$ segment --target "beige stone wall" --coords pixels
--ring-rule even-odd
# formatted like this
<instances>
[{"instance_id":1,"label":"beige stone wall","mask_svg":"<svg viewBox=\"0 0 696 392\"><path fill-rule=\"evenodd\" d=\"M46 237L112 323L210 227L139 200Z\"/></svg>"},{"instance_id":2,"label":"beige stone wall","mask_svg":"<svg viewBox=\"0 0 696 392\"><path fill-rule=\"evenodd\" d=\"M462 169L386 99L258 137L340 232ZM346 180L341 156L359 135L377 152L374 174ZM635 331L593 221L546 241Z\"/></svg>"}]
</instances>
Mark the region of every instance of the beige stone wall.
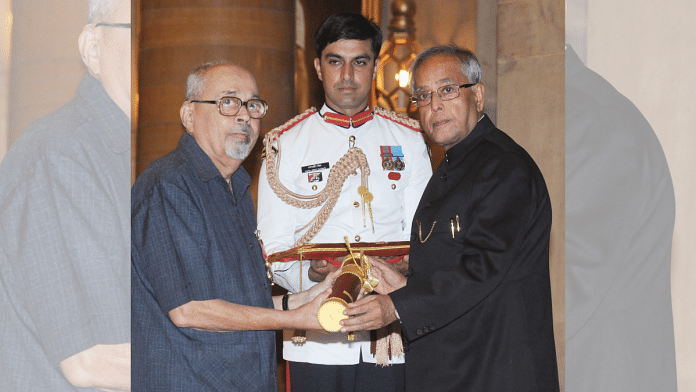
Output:
<instances>
[{"instance_id":1,"label":"beige stone wall","mask_svg":"<svg viewBox=\"0 0 696 392\"><path fill-rule=\"evenodd\" d=\"M696 286L696 240L696 206L694 202L696 191L696 153L696 78L693 68L696 63L696 48L693 42L696 31L693 19L696 14L696 3L692 0L669 0L668 5L650 0L588 0L587 65L605 78L632 101L648 120L658 136L666 155L674 185L676 198L676 220L673 240L672 277L672 291L679 391L696 391Z\"/></svg>"}]
</instances>

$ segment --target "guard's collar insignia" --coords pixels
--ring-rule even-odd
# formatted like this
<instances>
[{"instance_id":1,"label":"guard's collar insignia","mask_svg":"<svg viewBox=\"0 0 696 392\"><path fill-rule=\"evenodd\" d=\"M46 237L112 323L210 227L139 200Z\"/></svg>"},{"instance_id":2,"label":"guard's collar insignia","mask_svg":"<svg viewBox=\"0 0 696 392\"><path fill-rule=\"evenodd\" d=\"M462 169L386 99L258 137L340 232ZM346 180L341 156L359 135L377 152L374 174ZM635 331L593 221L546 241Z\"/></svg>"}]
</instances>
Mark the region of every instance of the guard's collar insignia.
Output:
<instances>
[{"instance_id":1,"label":"guard's collar insignia","mask_svg":"<svg viewBox=\"0 0 696 392\"><path fill-rule=\"evenodd\" d=\"M332 124L337 125L344 128L350 128L352 126L356 128L364 124L373 119L373 115L372 111L368 107L365 110L352 116L348 116L338 113L331 112L327 112L321 115L325 122Z\"/></svg>"}]
</instances>

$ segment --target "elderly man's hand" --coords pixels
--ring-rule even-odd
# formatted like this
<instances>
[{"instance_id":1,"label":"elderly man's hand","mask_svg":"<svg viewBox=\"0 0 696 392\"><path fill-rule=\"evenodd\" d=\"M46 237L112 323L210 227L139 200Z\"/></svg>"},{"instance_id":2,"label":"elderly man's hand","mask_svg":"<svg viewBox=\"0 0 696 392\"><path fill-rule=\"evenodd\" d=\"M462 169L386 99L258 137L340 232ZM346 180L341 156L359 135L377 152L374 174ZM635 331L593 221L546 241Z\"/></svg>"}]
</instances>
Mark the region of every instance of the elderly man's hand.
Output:
<instances>
[{"instance_id":1,"label":"elderly man's hand","mask_svg":"<svg viewBox=\"0 0 696 392\"><path fill-rule=\"evenodd\" d=\"M397 319L395 308L389 296L383 295L369 295L356 302L350 304L344 313L351 317L340 322L343 327L340 332L348 332L364 330L374 330L390 324Z\"/></svg>"},{"instance_id":2,"label":"elderly man's hand","mask_svg":"<svg viewBox=\"0 0 696 392\"><path fill-rule=\"evenodd\" d=\"M327 289L318 293L310 302L306 303L298 308L290 311L293 312L294 320L293 324L299 329L312 330L323 330L317 318L318 309L331 293L331 289ZM318 285L314 287L320 286Z\"/></svg>"},{"instance_id":3,"label":"elderly man's hand","mask_svg":"<svg viewBox=\"0 0 696 392\"><path fill-rule=\"evenodd\" d=\"M406 285L407 279L395 266L384 261L382 258L368 257L371 265L371 270L374 277L379 280L379 284L375 287L375 291L380 294L388 294ZM406 261L406 268L408 268L408 261Z\"/></svg>"}]
</instances>

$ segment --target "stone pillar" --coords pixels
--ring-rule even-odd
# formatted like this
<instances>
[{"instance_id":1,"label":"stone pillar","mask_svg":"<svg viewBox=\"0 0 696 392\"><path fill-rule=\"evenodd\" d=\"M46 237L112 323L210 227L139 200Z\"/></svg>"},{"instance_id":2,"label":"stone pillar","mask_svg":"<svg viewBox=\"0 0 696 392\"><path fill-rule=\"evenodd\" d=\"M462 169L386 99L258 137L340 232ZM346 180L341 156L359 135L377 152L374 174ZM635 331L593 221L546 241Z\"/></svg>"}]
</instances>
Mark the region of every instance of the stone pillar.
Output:
<instances>
[{"instance_id":1,"label":"stone pillar","mask_svg":"<svg viewBox=\"0 0 696 392\"><path fill-rule=\"evenodd\" d=\"M188 74L195 66L212 60L226 59L250 70L257 80L261 98L269 103L268 113L262 121L262 131L256 146L244 164L252 179L257 178L261 163L262 137L269 130L294 116L294 70L295 4L293 0L262 0L244 3L228 0L183 0L175 1L154 0L140 2L140 44L137 82L139 103L137 139L136 174L140 174L149 163L175 148L184 130L180 119L179 110L185 98L185 81ZM255 181L251 194L256 195Z\"/></svg>"},{"instance_id":2,"label":"stone pillar","mask_svg":"<svg viewBox=\"0 0 696 392\"><path fill-rule=\"evenodd\" d=\"M564 391L565 275L565 133L564 66L565 62L564 41L564 2L560 0L499 0L497 8L497 125L528 151L542 171L550 194L553 212L550 253L551 284L552 288L555 338L559 368L559 380Z\"/></svg>"},{"instance_id":3,"label":"stone pillar","mask_svg":"<svg viewBox=\"0 0 696 392\"><path fill-rule=\"evenodd\" d=\"M20 1L14 0L12 4L13 21L12 25L10 73L8 108L8 126L9 130L8 147L13 143L25 128L37 119L59 108L75 96L75 92L86 70L79 53L78 44L78 37L87 21L87 0L26 0Z\"/></svg>"}]
</instances>

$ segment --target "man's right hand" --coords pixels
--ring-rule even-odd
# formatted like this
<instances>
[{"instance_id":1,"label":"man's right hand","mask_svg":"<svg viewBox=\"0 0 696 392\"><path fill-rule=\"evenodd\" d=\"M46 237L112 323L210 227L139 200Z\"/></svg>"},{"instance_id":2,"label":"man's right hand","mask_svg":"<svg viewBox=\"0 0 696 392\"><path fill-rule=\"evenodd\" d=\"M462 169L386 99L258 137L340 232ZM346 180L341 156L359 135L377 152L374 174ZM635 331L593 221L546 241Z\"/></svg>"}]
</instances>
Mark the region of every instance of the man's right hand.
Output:
<instances>
[{"instance_id":1,"label":"man's right hand","mask_svg":"<svg viewBox=\"0 0 696 392\"><path fill-rule=\"evenodd\" d=\"M334 266L326 260L310 260L310 268L308 272L309 279L315 282L322 282L326 277L330 273L339 269L339 268ZM336 261L342 262L344 258L337 258Z\"/></svg>"}]
</instances>

